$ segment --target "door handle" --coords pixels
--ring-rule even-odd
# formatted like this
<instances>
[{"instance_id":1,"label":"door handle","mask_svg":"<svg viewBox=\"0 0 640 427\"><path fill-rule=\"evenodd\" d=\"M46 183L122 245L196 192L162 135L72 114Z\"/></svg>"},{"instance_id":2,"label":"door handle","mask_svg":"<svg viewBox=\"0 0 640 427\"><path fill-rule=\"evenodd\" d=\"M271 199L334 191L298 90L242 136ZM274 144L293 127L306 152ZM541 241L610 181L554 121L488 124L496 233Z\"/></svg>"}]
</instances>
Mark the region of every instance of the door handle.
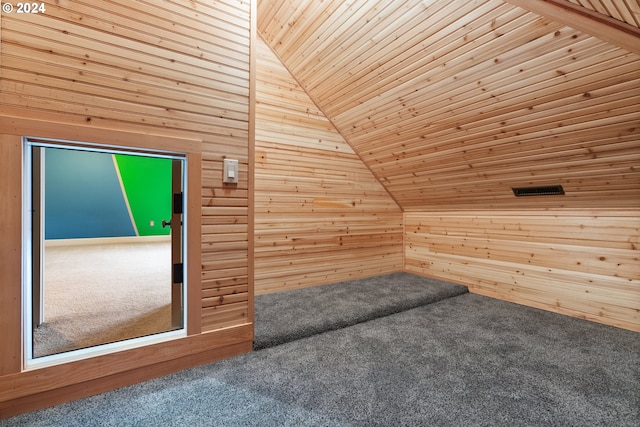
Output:
<instances>
[{"instance_id":1,"label":"door handle","mask_svg":"<svg viewBox=\"0 0 640 427\"><path fill-rule=\"evenodd\" d=\"M164 228L168 226L170 227L171 225L171 220L167 221L166 220L162 220L162 228Z\"/></svg>"}]
</instances>

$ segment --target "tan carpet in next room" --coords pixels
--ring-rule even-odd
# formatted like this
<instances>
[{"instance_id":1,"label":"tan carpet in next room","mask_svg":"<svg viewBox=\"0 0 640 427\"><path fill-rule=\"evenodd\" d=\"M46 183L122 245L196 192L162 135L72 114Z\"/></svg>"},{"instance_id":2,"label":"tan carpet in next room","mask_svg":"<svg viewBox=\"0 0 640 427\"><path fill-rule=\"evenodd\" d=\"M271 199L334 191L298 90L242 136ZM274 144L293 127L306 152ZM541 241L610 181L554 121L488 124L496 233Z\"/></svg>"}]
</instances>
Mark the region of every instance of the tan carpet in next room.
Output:
<instances>
[{"instance_id":1,"label":"tan carpet in next room","mask_svg":"<svg viewBox=\"0 0 640 427\"><path fill-rule=\"evenodd\" d=\"M80 348L168 331L171 327L170 287L171 277L170 242L153 243L127 243L47 247L45 253L45 323L34 330L34 357L58 353Z\"/></svg>"}]
</instances>

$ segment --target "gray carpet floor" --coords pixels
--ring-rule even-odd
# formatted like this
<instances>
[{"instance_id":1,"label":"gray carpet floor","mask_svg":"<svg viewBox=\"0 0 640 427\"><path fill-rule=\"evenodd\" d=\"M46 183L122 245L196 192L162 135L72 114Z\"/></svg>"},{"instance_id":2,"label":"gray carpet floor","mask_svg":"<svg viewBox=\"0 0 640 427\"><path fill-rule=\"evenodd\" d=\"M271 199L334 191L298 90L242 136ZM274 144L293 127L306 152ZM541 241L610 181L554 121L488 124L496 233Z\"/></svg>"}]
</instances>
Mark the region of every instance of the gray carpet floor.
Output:
<instances>
[{"instance_id":1,"label":"gray carpet floor","mask_svg":"<svg viewBox=\"0 0 640 427\"><path fill-rule=\"evenodd\" d=\"M640 334L472 294L466 293L420 307L293 341L219 362L187 370L96 396L0 421L3 426L382 426L640 426Z\"/></svg>"},{"instance_id":2,"label":"gray carpet floor","mask_svg":"<svg viewBox=\"0 0 640 427\"><path fill-rule=\"evenodd\" d=\"M262 349L328 331L342 328L446 299L468 292L468 287L408 273L399 272L391 274L258 296L255 297L255 331L254 350Z\"/></svg>"}]
</instances>

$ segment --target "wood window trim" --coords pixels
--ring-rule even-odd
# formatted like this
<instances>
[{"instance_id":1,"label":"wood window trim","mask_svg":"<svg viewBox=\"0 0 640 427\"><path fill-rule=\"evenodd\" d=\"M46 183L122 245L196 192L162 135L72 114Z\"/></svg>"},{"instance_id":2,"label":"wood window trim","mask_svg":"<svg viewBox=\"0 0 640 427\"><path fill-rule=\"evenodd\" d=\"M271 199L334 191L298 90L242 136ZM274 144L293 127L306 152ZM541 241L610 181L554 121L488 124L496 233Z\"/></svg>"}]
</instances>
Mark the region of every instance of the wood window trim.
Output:
<instances>
[{"instance_id":1,"label":"wood window trim","mask_svg":"<svg viewBox=\"0 0 640 427\"><path fill-rule=\"evenodd\" d=\"M3 235L3 243L0 247L0 265L7 274L0 290L0 323L7 334L3 335L3 344L0 349L0 418L47 405L49 401L43 403L34 397L58 390L63 394L68 394L64 400L93 394L181 369L250 351L253 337L253 327L251 323L201 334L201 223L202 167L201 140L172 137L56 123L17 117L0 116L0 125L4 133L0 135L0 151L5 165L12 166L1 171L0 196L7 201L0 206L0 211L6 220L2 226L2 231L14 231ZM22 136L58 139L72 141L87 141L119 147L134 147L144 151L154 150L184 153L187 160L187 188L188 194L187 251L189 258L187 269L189 284L186 297L189 309L186 326L187 336L160 343L48 367L24 370L22 335L22 188Z\"/></svg>"}]
</instances>

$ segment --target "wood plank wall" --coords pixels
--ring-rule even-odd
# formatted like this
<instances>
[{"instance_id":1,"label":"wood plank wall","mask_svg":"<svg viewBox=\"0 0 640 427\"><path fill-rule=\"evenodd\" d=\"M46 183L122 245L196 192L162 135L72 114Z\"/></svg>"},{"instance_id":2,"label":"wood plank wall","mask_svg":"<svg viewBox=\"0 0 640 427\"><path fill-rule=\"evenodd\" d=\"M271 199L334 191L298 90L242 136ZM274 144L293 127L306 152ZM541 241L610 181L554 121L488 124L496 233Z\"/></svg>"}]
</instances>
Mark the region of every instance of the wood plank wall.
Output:
<instances>
[{"instance_id":1,"label":"wood plank wall","mask_svg":"<svg viewBox=\"0 0 640 427\"><path fill-rule=\"evenodd\" d=\"M38 15L4 15L2 26L2 69L0 114L31 117L49 121L115 128L137 132L198 139L202 141L203 235L202 239L203 277L202 325L205 330L247 322L248 267L247 263L248 183L249 7L246 2L229 0L212 4L178 0L161 4L117 0L96 5L72 1L46 3L46 12ZM224 157L240 159L240 184L232 187L222 185L222 161Z\"/></svg>"},{"instance_id":2,"label":"wood plank wall","mask_svg":"<svg viewBox=\"0 0 640 427\"><path fill-rule=\"evenodd\" d=\"M406 213L406 270L462 282L491 295L614 324L637 327L637 260L635 244L640 196L640 108L640 63L634 31L623 31L623 25L609 26L601 18L559 19L561 13L537 14L565 1L518 1L512 0L408 2L332 0L302 3L292 0L262 0L258 6L260 34ZM572 0L633 24L636 0ZM511 188L561 184L567 194L556 197L515 197ZM507 228L499 234L485 224L493 222ZM579 235L569 231L581 225L586 229ZM537 239L528 240L528 233L544 233ZM428 230L437 223L438 234Z\"/></svg>"},{"instance_id":3,"label":"wood plank wall","mask_svg":"<svg viewBox=\"0 0 640 427\"><path fill-rule=\"evenodd\" d=\"M640 331L640 210L595 210L517 211L405 212L406 270L468 285L472 292L633 330Z\"/></svg>"},{"instance_id":4,"label":"wood plank wall","mask_svg":"<svg viewBox=\"0 0 640 427\"><path fill-rule=\"evenodd\" d=\"M83 388L72 384L117 373L117 377L102 382L112 387L193 363L250 350L252 334L249 238L250 229L249 194L252 137L250 133L250 84L251 16L256 6L244 0L199 1L175 0L161 2L118 0L99 2L45 0L45 12L37 14L1 14L0 135L0 144L15 143L21 135L77 140L125 145L189 152L193 170L190 174L191 206L202 215L190 223L203 233L189 244L190 274L199 279L191 281L188 329L190 336L176 344L158 345L148 352L135 351L122 355L124 361L110 371L108 356L101 369L89 369L80 363L74 375L54 367L42 372L15 372L20 366L20 344L7 347L3 337L1 361L11 360L13 376L0 378L0 415L105 388L97 380ZM234 158L240 161L240 184L231 186L222 184L222 158ZM20 295L20 277L16 274L8 278L3 270L2 295ZM2 253L20 251L20 241L6 240L2 235ZM14 310L0 312L0 325L15 326ZM0 169L5 170L20 158L0 158ZM127 375L127 369L135 369L153 359L155 366ZM69 388L54 399L56 383ZM0 194L13 194L15 190L0 185ZM46 376L49 390L36 386ZM8 332L20 342L20 330ZM5 399L22 398L21 405ZM20 215L11 227L20 228ZM162 356L149 358L149 352ZM20 381L21 391L14 388Z\"/></svg>"},{"instance_id":5,"label":"wood plank wall","mask_svg":"<svg viewBox=\"0 0 640 427\"><path fill-rule=\"evenodd\" d=\"M256 294L341 281L402 270L402 213L398 206L304 92L262 40L258 43L256 127L255 254L255 284Z\"/></svg>"}]
</instances>

